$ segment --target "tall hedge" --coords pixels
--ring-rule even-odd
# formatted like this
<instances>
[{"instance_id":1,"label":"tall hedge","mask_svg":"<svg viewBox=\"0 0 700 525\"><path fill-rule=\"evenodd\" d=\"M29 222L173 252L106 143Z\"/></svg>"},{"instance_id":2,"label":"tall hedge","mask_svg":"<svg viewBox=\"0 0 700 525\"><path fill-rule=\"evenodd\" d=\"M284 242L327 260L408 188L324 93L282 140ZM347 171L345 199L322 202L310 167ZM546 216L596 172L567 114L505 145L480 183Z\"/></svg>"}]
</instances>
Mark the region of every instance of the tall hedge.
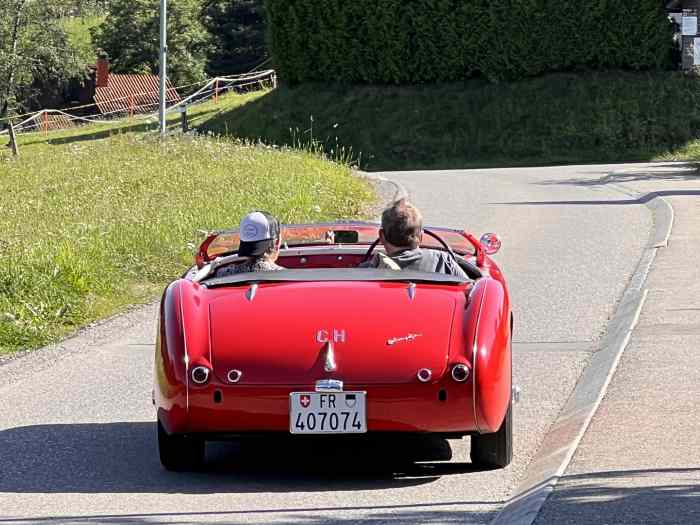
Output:
<instances>
[{"instance_id":1,"label":"tall hedge","mask_svg":"<svg viewBox=\"0 0 700 525\"><path fill-rule=\"evenodd\" d=\"M669 67L672 47L671 27L660 0L621 1L617 0L266 0L270 46L281 75L290 82L321 81L381 83L419 83L457 80L479 74L493 81L517 79L550 71L621 68L635 70Z\"/></svg>"}]
</instances>

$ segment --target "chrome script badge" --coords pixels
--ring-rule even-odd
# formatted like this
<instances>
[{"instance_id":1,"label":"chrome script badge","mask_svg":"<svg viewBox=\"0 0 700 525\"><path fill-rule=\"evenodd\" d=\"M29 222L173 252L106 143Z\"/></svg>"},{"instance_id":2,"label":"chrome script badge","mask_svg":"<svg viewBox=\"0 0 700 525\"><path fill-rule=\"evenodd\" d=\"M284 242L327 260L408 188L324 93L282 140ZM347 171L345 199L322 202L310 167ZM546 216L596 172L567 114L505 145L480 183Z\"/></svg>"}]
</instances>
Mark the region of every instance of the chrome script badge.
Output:
<instances>
[{"instance_id":1,"label":"chrome script badge","mask_svg":"<svg viewBox=\"0 0 700 525\"><path fill-rule=\"evenodd\" d=\"M421 334L417 334L411 333L405 336L393 338L387 340L387 345L392 346L398 343L403 342L411 342L418 338L419 337L423 335Z\"/></svg>"}]
</instances>

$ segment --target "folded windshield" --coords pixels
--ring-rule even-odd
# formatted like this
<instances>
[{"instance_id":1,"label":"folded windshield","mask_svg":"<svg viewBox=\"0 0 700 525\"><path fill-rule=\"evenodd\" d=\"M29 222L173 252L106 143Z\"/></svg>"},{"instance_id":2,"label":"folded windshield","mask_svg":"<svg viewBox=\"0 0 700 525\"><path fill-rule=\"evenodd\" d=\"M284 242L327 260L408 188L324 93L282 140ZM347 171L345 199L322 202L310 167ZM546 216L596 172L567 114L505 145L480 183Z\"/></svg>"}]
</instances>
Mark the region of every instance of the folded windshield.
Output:
<instances>
[{"instance_id":1,"label":"folded windshield","mask_svg":"<svg viewBox=\"0 0 700 525\"><path fill-rule=\"evenodd\" d=\"M324 282L337 281L341 282L364 281L376 281L428 283L451 285L457 285L471 282L456 276L431 272L410 271L406 270L400 271L366 268L326 268L321 269L290 269L279 271L232 274L224 277L210 278L201 284L209 288L255 283L296 282Z\"/></svg>"},{"instance_id":2,"label":"folded windshield","mask_svg":"<svg viewBox=\"0 0 700 525\"><path fill-rule=\"evenodd\" d=\"M346 245L371 245L378 237L379 225L374 223L356 222L349 223L336 223L305 225L282 225L282 232L283 248L302 246L339 244ZM235 253L238 248L240 241L238 230L230 230L219 233L206 249L207 260L211 260L221 255ZM425 227L437 234L457 253L461 255L474 254L474 248L459 230L441 228ZM426 248L445 249L435 238L424 235L421 246Z\"/></svg>"}]
</instances>

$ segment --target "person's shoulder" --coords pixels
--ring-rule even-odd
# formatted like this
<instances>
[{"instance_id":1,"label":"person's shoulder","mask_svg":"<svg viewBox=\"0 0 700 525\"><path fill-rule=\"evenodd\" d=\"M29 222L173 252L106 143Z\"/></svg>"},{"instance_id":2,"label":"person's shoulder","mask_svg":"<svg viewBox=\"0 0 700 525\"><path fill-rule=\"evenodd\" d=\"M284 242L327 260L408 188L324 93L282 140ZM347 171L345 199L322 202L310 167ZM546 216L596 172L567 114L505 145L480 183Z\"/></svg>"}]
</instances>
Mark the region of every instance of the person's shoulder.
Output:
<instances>
[{"instance_id":1,"label":"person's shoulder","mask_svg":"<svg viewBox=\"0 0 700 525\"><path fill-rule=\"evenodd\" d=\"M278 271L286 269L272 261L265 259L261 259L254 262L250 271L263 271L261 272L270 271Z\"/></svg>"}]
</instances>

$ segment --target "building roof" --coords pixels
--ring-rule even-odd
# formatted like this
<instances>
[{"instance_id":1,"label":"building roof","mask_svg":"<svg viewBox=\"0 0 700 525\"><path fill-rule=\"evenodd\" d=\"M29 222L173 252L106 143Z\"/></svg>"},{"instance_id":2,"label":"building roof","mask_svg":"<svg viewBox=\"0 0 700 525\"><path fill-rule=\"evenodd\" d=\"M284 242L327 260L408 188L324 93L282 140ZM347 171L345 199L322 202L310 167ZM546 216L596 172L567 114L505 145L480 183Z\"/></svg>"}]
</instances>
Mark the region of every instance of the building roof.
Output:
<instances>
[{"instance_id":1,"label":"building roof","mask_svg":"<svg viewBox=\"0 0 700 525\"><path fill-rule=\"evenodd\" d=\"M109 73L107 87L96 87L94 99L101 114L132 113L142 113L154 111L159 105L159 76L144 74L117 74ZM182 100L174 87L167 80L167 104L171 105Z\"/></svg>"}]
</instances>

